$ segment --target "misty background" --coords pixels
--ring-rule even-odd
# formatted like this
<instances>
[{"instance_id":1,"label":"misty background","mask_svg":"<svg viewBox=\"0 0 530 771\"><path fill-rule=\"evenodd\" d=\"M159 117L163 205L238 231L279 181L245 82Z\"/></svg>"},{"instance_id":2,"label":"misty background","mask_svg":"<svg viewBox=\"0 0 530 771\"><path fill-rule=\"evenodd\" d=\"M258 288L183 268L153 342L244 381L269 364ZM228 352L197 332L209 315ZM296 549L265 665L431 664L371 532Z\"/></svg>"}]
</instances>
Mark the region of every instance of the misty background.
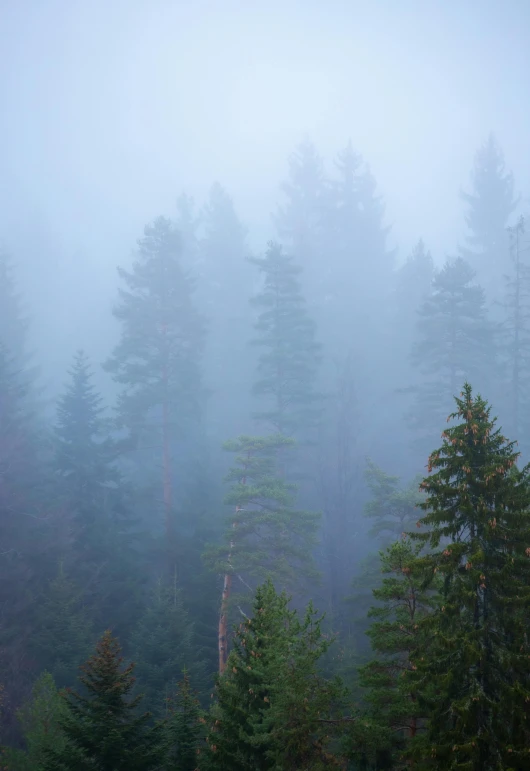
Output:
<instances>
[{"instance_id":1,"label":"misty background","mask_svg":"<svg viewBox=\"0 0 530 771\"><path fill-rule=\"evenodd\" d=\"M402 262L420 236L426 241L437 264L456 252L466 229L458 190L467 186L474 153L492 130L503 148L508 169L516 169L516 187L528 201L530 111L528 93L530 11L526 2L364 2L273 2L261 3L184 1L34 2L1 2L1 105L0 228L5 245L16 255L21 286L34 319L32 334L50 388L61 387L65 367L79 344L98 360L106 355L117 331L109 313L116 293L116 264L127 264L143 224L159 214L173 215L177 196L184 190L201 203L215 180L224 185L248 231L251 250L259 253L275 232L270 215L281 198L279 185L286 175L287 158L296 145L308 135L331 169L335 155L349 139L369 165L385 203L390 243L398 247L397 260Z\"/></svg>"}]
</instances>

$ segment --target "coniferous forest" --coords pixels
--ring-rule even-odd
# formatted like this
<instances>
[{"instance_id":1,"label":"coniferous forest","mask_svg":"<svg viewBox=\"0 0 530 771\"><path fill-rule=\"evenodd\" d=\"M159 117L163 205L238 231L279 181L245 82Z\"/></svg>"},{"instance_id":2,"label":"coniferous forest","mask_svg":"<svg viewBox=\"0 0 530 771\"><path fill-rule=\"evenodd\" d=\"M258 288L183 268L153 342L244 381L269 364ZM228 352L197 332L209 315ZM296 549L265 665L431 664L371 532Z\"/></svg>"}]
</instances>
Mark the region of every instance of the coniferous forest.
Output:
<instances>
[{"instance_id":1,"label":"coniferous forest","mask_svg":"<svg viewBox=\"0 0 530 771\"><path fill-rule=\"evenodd\" d=\"M26 298L27 256L0 219L4 244L0 252L0 769L7 771L269 771L530 770L530 231L525 218L524 179L507 163L499 137L487 125L455 191L464 236L448 256L424 239L421 221L408 255L395 242L383 192L346 126L342 145L328 158L308 136L294 143L278 183L275 209L259 214L260 222L271 220L271 238L254 249L251 228L238 213L239 199L216 181L201 201L176 184L165 211L148 210L130 241L117 249L112 304L103 292L90 297L93 346L80 333L62 370L53 363L54 338L39 347L40 308ZM50 263L45 272L60 281L60 265ZM65 296L86 291L63 282Z\"/></svg>"}]
</instances>

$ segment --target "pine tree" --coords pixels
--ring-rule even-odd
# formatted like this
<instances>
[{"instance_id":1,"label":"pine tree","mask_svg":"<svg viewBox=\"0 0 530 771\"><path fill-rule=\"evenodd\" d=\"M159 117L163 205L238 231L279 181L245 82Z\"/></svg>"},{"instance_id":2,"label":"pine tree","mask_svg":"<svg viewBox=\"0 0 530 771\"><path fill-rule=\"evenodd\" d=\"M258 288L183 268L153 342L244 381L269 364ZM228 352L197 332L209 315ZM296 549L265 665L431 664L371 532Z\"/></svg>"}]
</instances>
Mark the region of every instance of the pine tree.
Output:
<instances>
[{"instance_id":1,"label":"pine tree","mask_svg":"<svg viewBox=\"0 0 530 771\"><path fill-rule=\"evenodd\" d=\"M153 771L160 768L163 750L162 742L163 734L161 725L149 727L150 713L138 714L138 707L142 697L130 698L134 686L133 663L123 667L118 641L107 631L97 644L95 653L83 667L80 679L87 696L74 691L66 694L67 715L58 723L69 744L66 749L55 747L47 748L42 771L87 771L94 769L101 771Z\"/></svg>"},{"instance_id":2,"label":"pine tree","mask_svg":"<svg viewBox=\"0 0 530 771\"><path fill-rule=\"evenodd\" d=\"M66 715L66 704L58 691L52 675L48 672L44 671L35 682L32 689L31 697L17 712L17 717L22 729L25 747L25 751L11 748L6 749L3 760L8 764L4 767L12 771L41 771L47 750L55 750L65 754L68 747L68 742L59 725Z\"/></svg>"},{"instance_id":3,"label":"pine tree","mask_svg":"<svg viewBox=\"0 0 530 771\"><path fill-rule=\"evenodd\" d=\"M162 477L161 484L167 549L175 548L174 515L174 481L176 470L172 455L180 441L179 448L200 415L202 406L202 392L200 363L204 339L204 325L192 302L192 283L180 264L181 240L170 221L161 217L144 230L144 238L139 241L139 252L130 272L119 268L119 274L126 288L120 289L120 302L113 313L122 324L121 338L105 367L123 387L119 405L120 423L135 440L145 466L152 469L153 457L147 446L158 446L154 462L162 461Z\"/></svg>"},{"instance_id":4,"label":"pine tree","mask_svg":"<svg viewBox=\"0 0 530 771\"><path fill-rule=\"evenodd\" d=\"M519 438L525 450L528 451L528 436L530 432L530 401L528 396L530 388L530 267L524 258L523 236L525 229L522 217L510 232L512 267L511 275L505 276L506 291L504 302L505 315L500 330L499 346L501 369L505 376L501 378L501 396L509 395L506 417L511 433Z\"/></svg>"},{"instance_id":5,"label":"pine tree","mask_svg":"<svg viewBox=\"0 0 530 771\"><path fill-rule=\"evenodd\" d=\"M169 713L166 725L166 732L169 750L166 760L167 771L197 771L199 762L203 753L205 728L206 721L197 698L193 691L188 671L184 670L182 678L177 685L175 697L169 702Z\"/></svg>"},{"instance_id":6,"label":"pine tree","mask_svg":"<svg viewBox=\"0 0 530 771\"><path fill-rule=\"evenodd\" d=\"M413 347L412 362L422 377L422 382L411 389L416 395L409 416L409 424L416 434L416 442L421 451L427 453L437 435L451 401L464 377L472 378L483 385L495 362L492 329L487 320L484 293L481 287L473 283L474 273L462 258L447 262L437 274L433 283L433 295L424 303L419 312L417 326L419 338Z\"/></svg>"},{"instance_id":7,"label":"pine tree","mask_svg":"<svg viewBox=\"0 0 530 771\"><path fill-rule=\"evenodd\" d=\"M428 709L429 719L426 740L411 746L410 755L418 769L444 769L467 768L473 771L494 771L530 768L529 734L526 718L530 696L528 661L527 619L530 608L530 467L518 468L514 443L506 440L491 417L491 408L480 396L474 397L470 385L466 384L450 419L459 421L443 431L443 445L429 456L429 476L421 483L427 498L420 504L424 513L412 538L430 547L430 552L417 561L417 568L441 582L441 591L433 612L420 622L420 635L429 642L413 659L415 670L405 675L422 696L422 706Z\"/></svg>"},{"instance_id":8,"label":"pine tree","mask_svg":"<svg viewBox=\"0 0 530 771\"><path fill-rule=\"evenodd\" d=\"M243 587L249 588L248 581L254 579L262 580L269 575L290 586L305 579L308 575L315 574L311 552L318 524L318 515L294 509L294 495L296 486L277 476L277 458L279 450L292 446L292 441L280 435L274 435L266 438L242 437L225 445L227 451L237 453L235 464L226 478L232 484L224 503L231 507L233 513L229 516L223 546L213 547L206 552L205 558L213 570L224 577L219 625L219 672L223 672L226 666L228 642L228 613L233 591L232 582L235 577Z\"/></svg>"},{"instance_id":9,"label":"pine tree","mask_svg":"<svg viewBox=\"0 0 530 771\"><path fill-rule=\"evenodd\" d=\"M207 741L209 748L208 768L236 771L270 769L289 771L302 768L320 769L339 765L328 754L334 719L335 702L339 703L342 693L338 683L326 681L317 674L316 664L331 642L322 638L319 621L311 605L303 621L299 620L296 612L289 609L287 595L276 593L272 581L257 588L253 601L251 617L245 619L237 630L225 675L217 679L216 702L211 711Z\"/></svg>"},{"instance_id":10,"label":"pine tree","mask_svg":"<svg viewBox=\"0 0 530 771\"><path fill-rule=\"evenodd\" d=\"M420 621L430 610L432 592L426 591L423 587L425 576L416 564L421 546L411 544L410 540L402 538L380 553L380 565L384 578L378 587L373 590L373 597L379 603L370 609L368 617L374 619L367 633L370 639L372 648L377 657L360 668L359 682L364 691L364 701L366 705L365 719L374 735L373 746L397 750L407 739L415 737L425 726L425 711L419 702L413 686L402 674L412 669L414 660L424 650L426 642L421 636Z\"/></svg>"},{"instance_id":11,"label":"pine tree","mask_svg":"<svg viewBox=\"0 0 530 771\"><path fill-rule=\"evenodd\" d=\"M139 560L132 533L133 523L133 491L118 469L117 460L127 444L112 439L110 420L106 418L102 398L93 385L93 375L87 356L81 350L75 356L68 386L57 403L55 468L59 476L59 490L70 518L72 544L67 556L71 563L71 569L81 584L95 624L100 630L110 623L122 633L126 631L131 617L138 606Z\"/></svg>"},{"instance_id":12,"label":"pine tree","mask_svg":"<svg viewBox=\"0 0 530 771\"><path fill-rule=\"evenodd\" d=\"M267 399L268 409L255 416L271 425L273 432L293 436L309 431L319 418L319 397L315 390L320 348L315 339L315 326L307 312L298 279L301 269L294 264L292 257L284 254L280 245L270 242L265 257L251 260L264 276L264 284L260 293L251 302L260 311L255 327L258 336L252 342L262 350L258 363L258 379L254 386L254 393Z\"/></svg>"},{"instance_id":13,"label":"pine tree","mask_svg":"<svg viewBox=\"0 0 530 771\"><path fill-rule=\"evenodd\" d=\"M368 458L366 472L366 480L372 496L365 507L365 516L371 519L373 523L369 534L376 537L383 543L388 544L389 540L396 540L417 521L417 508L422 498L419 488L421 477L416 477L404 488L400 486L400 478L386 473Z\"/></svg>"},{"instance_id":14,"label":"pine tree","mask_svg":"<svg viewBox=\"0 0 530 771\"><path fill-rule=\"evenodd\" d=\"M86 610L83 606L79 587L64 573L62 564L57 575L47 586L37 612L37 629L32 638L32 645L40 670L48 670L59 688L74 685L79 667L89 654L92 640L92 627Z\"/></svg>"},{"instance_id":15,"label":"pine tree","mask_svg":"<svg viewBox=\"0 0 530 771\"><path fill-rule=\"evenodd\" d=\"M486 287L488 299L501 299L499 292L502 288L502 278L506 271L506 258L508 247L506 229L519 202L514 193L514 181L512 173L506 170L503 154L494 136L490 134L487 140L476 154L473 171L471 175L472 193L463 192L462 197L468 206L466 221L469 231L466 238L467 248L462 249L462 254L478 273L481 284Z\"/></svg>"},{"instance_id":16,"label":"pine tree","mask_svg":"<svg viewBox=\"0 0 530 771\"><path fill-rule=\"evenodd\" d=\"M160 580L149 597L149 603L143 615L139 620L131 639L132 651L136 661L136 672L140 690L144 696L146 709L158 716L164 715L165 701L174 690L183 669L188 668L197 680L204 680L204 666L200 659L200 652L194 644L194 630L184 606L181 594L177 586L168 586Z\"/></svg>"}]
</instances>

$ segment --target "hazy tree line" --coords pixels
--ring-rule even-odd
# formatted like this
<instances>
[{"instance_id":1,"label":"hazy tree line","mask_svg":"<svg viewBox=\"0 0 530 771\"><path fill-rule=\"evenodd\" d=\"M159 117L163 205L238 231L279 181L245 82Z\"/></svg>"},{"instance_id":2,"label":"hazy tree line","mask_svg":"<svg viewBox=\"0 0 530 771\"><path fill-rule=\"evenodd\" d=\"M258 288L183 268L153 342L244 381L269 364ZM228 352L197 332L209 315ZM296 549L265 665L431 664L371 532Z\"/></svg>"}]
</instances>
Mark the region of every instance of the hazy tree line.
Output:
<instances>
[{"instance_id":1,"label":"hazy tree line","mask_svg":"<svg viewBox=\"0 0 530 771\"><path fill-rule=\"evenodd\" d=\"M82 350L75 353L51 422L30 349L30 332L16 280L16 254L0 256L0 674L5 767L11 769L269 769L530 768L527 716L530 693L526 623L529 609L530 483L524 462L530 448L530 247L512 177L492 136L476 154L469 187L461 194L468 236L451 257L435 256L421 238L402 265L390 248L383 201L366 163L348 143L328 174L313 144L304 141L293 153L274 220L278 236L259 256L248 253L247 233L226 190L216 184L202 209L183 194L172 218L160 217L146 226L129 265L118 268L120 285L113 312L120 338L105 362L91 362ZM93 383L94 370L101 365L119 394L110 405ZM482 395L493 404L505 435L518 441L523 462L496 424Z\"/></svg>"}]
</instances>

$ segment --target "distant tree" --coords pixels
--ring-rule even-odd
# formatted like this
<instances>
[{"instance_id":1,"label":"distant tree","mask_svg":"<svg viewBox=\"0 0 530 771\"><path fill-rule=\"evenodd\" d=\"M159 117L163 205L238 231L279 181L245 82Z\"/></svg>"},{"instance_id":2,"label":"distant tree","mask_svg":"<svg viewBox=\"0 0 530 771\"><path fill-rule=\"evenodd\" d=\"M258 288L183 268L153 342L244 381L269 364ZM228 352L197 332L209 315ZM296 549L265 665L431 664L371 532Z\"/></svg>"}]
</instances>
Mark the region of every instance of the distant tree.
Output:
<instances>
[{"instance_id":1,"label":"distant tree","mask_svg":"<svg viewBox=\"0 0 530 771\"><path fill-rule=\"evenodd\" d=\"M512 263L510 274L505 277L504 317L499 332L500 371L504 374L500 379L501 396L504 400L509 395L505 408L506 416L512 435L517 436L527 454L529 448L528 440L530 430L530 266L524 256L523 236L525 231L525 224L522 217L510 231L510 248Z\"/></svg>"},{"instance_id":2,"label":"distant tree","mask_svg":"<svg viewBox=\"0 0 530 771\"><path fill-rule=\"evenodd\" d=\"M420 239L406 260L397 270L395 274L394 291L394 325L397 339L396 344L404 337L405 350L410 349L415 330L418 310L429 298L433 290L433 281L435 277L435 269L431 253L426 247L422 239Z\"/></svg>"},{"instance_id":3,"label":"distant tree","mask_svg":"<svg viewBox=\"0 0 530 771\"><path fill-rule=\"evenodd\" d=\"M147 447L158 447L157 457L162 460L162 477L161 481L166 543L169 555L175 544L174 501L174 479L176 471L172 451L187 436L201 414L203 391L201 379L201 359L204 340L204 324L193 303L192 295L193 285L181 266L181 238L169 220L160 217L151 225L146 226L143 239L139 240L139 252L130 272L119 268L119 274L126 288L120 289L120 302L113 313L122 324L121 338L105 367L123 387L118 406L120 425L127 430L136 442L144 464L153 468L153 454Z\"/></svg>"},{"instance_id":4,"label":"distant tree","mask_svg":"<svg viewBox=\"0 0 530 771\"><path fill-rule=\"evenodd\" d=\"M434 443L448 407L462 380L468 377L483 385L495 364L495 354L493 344L493 330L487 319L484 292L481 287L474 283L474 272L462 258L446 262L443 268L437 273L433 283L433 294L419 310L417 326L418 338L412 350L412 361L423 381L412 389L416 395L408 417L409 427L415 431L418 448L427 454L430 446Z\"/></svg>"},{"instance_id":5,"label":"distant tree","mask_svg":"<svg viewBox=\"0 0 530 771\"><path fill-rule=\"evenodd\" d=\"M254 394L265 398L268 409L255 415L268 423L274 432L291 436L309 435L310 429L315 426L321 411L320 398L316 391L316 378L319 360L320 347L315 338L315 326L307 311L298 279L301 269L293 263L293 258L283 253L280 245L270 242L265 257L251 259L265 279L262 289L251 301L260 312L254 327L258 336L251 342L261 350L258 361L258 378L254 386Z\"/></svg>"},{"instance_id":6,"label":"distant tree","mask_svg":"<svg viewBox=\"0 0 530 771\"><path fill-rule=\"evenodd\" d=\"M200 653L195 644L193 627L183 603L181 593L176 586L171 587L159 581L149 596L149 601L144 613L139 619L131 641L132 653L137 663L136 670L140 691L144 695L146 708L157 716L163 716L165 709L165 701L174 690L184 668L188 668L199 681L204 679L204 666L200 659Z\"/></svg>"},{"instance_id":7,"label":"distant tree","mask_svg":"<svg viewBox=\"0 0 530 771\"><path fill-rule=\"evenodd\" d=\"M503 154L493 134L491 134L476 154L471 179L471 193L462 192L462 198L467 205L466 222L469 231L466 239L467 247L462 249L462 254L469 262L472 268L477 271L481 284L486 287L488 299L501 299L502 285L502 278L507 265L508 242L506 229L519 202L519 198L515 196L513 174L506 170Z\"/></svg>"},{"instance_id":8,"label":"distant tree","mask_svg":"<svg viewBox=\"0 0 530 771\"><path fill-rule=\"evenodd\" d=\"M29 323L24 313L22 297L17 290L13 262L5 249L0 248L0 342L12 359L17 371L24 372L29 375L34 373L28 367L31 358L28 349L28 339Z\"/></svg>"},{"instance_id":9,"label":"distant tree","mask_svg":"<svg viewBox=\"0 0 530 771\"><path fill-rule=\"evenodd\" d=\"M175 222L176 230L180 233L182 241L182 261L188 271L197 279L201 272L199 246L199 230L201 221L201 217L200 213L196 212L195 202L192 197L186 194L182 194L177 200L177 216Z\"/></svg>"},{"instance_id":10,"label":"distant tree","mask_svg":"<svg viewBox=\"0 0 530 771\"><path fill-rule=\"evenodd\" d=\"M393 541L400 538L418 519L418 506L423 497L419 488L421 477L415 477L406 488L401 487L399 477L387 474L372 461L367 459L366 480L372 496L365 507L365 516L371 519L373 523L370 533L386 545L389 540Z\"/></svg>"},{"instance_id":11,"label":"distant tree","mask_svg":"<svg viewBox=\"0 0 530 771\"><path fill-rule=\"evenodd\" d=\"M141 577L138 554L132 533L134 504L132 489L118 469L117 461L125 445L111 437L111 421L106 417L102 398L93 385L93 376L88 357L80 350L75 356L68 385L58 401L55 431L55 468L58 474L59 491L69 515L72 542L71 549L64 555L84 594L84 602L90 606L94 623L100 630L110 623L122 633L127 628L138 603L138 584Z\"/></svg>"},{"instance_id":12,"label":"distant tree","mask_svg":"<svg viewBox=\"0 0 530 771\"><path fill-rule=\"evenodd\" d=\"M225 445L225 449L237 454L235 464L227 476L231 486L224 503L233 508L224 535L224 545L210 548L205 555L207 562L215 572L224 576L219 625L219 672L224 672L228 653L228 615L233 592L232 582L235 577L245 589L249 588L248 581L254 579L262 580L270 574L285 585L292 586L309 575L315 574L311 551L318 525L318 515L294 509L294 494L297 488L277 475L277 461L278 451L291 445L293 441L280 435L275 435L265 438L243 436Z\"/></svg>"},{"instance_id":13,"label":"distant tree","mask_svg":"<svg viewBox=\"0 0 530 771\"><path fill-rule=\"evenodd\" d=\"M283 242L294 259L303 269L304 290L308 295L310 307L318 300L322 300L320 294L322 287L318 285L322 280L323 266L322 261L325 238L325 221L327 202L327 184L324 172L323 162L313 143L307 138L295 148L289 159L288 178L280 185L285 200L278 208L274 216L274 220L279 238Z\"/></svg>"},{"instance_id":14,"label":"distant tree","mask_svg":"<svg viewBox=\"0 0 530 771\"><path fill-rule=\"evenodd\" d=\"M442 433L442 445L429 456L429 476L421 483L426 496L421 505L424 515L410 537L430 548L414 565L432 579L440 577L440 593L433 612L420 621L418 632L426 643L410 658L414 666L405 677L421 698L420 708L426 709L429 718L425 739L411 742L407 756L417 769L454 769L458 767L481 771L530 768L529 732L527 722L530 682L528 671L529 648L527 626L530 603L530 467L517 468L518 453L497 427L487 403L466 384L456 402L457 409L449 418L455 422Z\"/></svg>"},{"instance_id":15,"label":"distant tree","mask_svg":"<svg viewBox=\"0 0 530 771\"><path fill-rule=\"evenodd\" d=\"M78 669L91 651L93 633L90 619L82 603L82 593L73 581L65 574L61 564L57 575L45 588L37 612L37 628L32 637L32 645L40 670L48 670L58 687L73 686L76 680Z\"/></svg>"},{"instance_id":16,"label":"distant tree","mask_svg":"<svg viewBox=\"0 0 530 771\"><path fill-rule=\"evenodd\" d=\"M55 746L46 748L42 771L87 771L94 769L101 771L154 771L160 768L163 751L163 730L161 725L150 726L150 713L138 714L141 696L132 699L130 695L134 685L133 663L123 667L117 640L107 631L98 643L94 654L82 669L81 683L84 687L84 695L74 691L66 694L65 701L67 710L66 715L59 720L59 726L68 742L66 747Z\"/></svg>"},{"instance_id":17,"label":"distant tree","mask_svg":"<svg viewBox=\"0 0 530 771\"><path fill-rule=\"evenodd\" d=\"M169 750L166 759L166 765L167 771L197 771L204 752L206 721L198 700L193 691L189 673L185 670L177 686L174 697L169 700L166 733Z\"/></svg>"},{"instance_id":18,"label":"distant tree","mask_svg":"<svg viewBox=\"0 0 530 771\"><path fill-rule=\"evenodd\" d=\"M210 713L208 737L208 768L238 771L245 769L281 769L288 771L304 768L318 769L339 766L338 758L332 758L330 746L339 720L335 724L336 710L342 696L340 683L326 680L317 674L317 663L332 642L322 636L319 618L310 605L302 622L289 608L287 595L276 593L272 581L257 588L252 607L252 615L243 621L237 630L225 675L217 679L216 701Z\"/></svg>"}]
</instances>

